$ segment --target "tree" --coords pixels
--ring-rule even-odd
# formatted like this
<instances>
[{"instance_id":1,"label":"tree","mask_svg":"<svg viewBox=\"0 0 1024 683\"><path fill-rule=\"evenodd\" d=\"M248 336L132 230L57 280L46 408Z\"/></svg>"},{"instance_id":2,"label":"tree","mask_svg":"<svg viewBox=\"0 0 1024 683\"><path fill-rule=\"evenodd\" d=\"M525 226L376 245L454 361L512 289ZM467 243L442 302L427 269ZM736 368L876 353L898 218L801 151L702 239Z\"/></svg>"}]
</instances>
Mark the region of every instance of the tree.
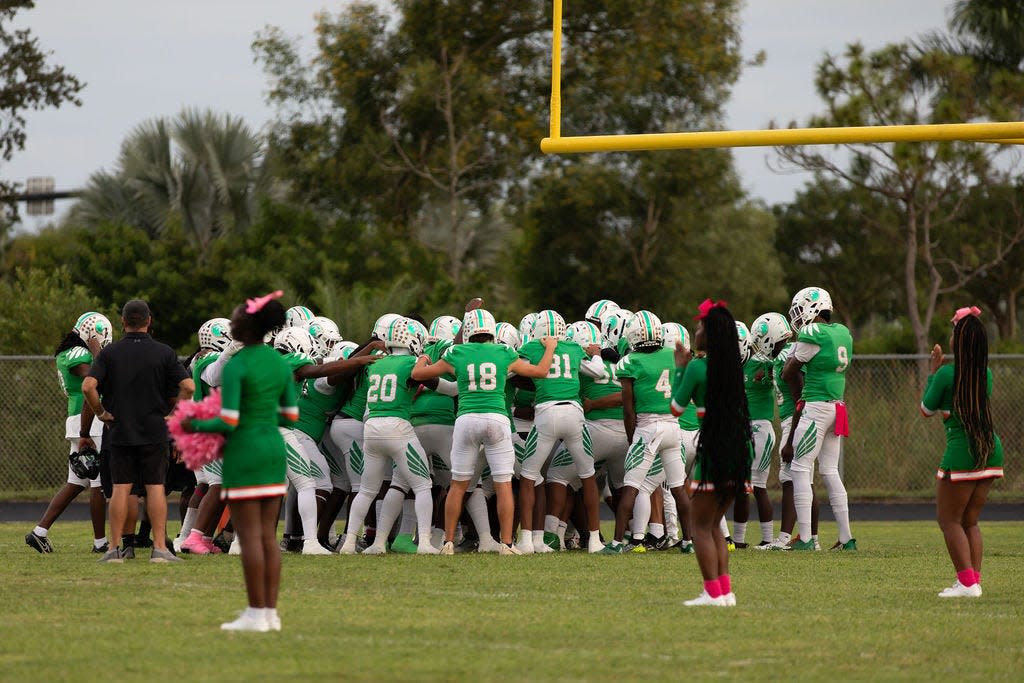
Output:
<instances>
[{"instance_id":1,"label":"tree","mask_svg":"<svg viewBox=\"0 0 1024 683\"><path fill-rule=\"evenodd\" d=\"M172 121L160 118L145 122L134 129L125 140L114 173L100 171L91 177L80 200L72 210L69 220L74 224L95 226L107 222L121 222L137 227L153 238L162 234L177 221L205 259L214 240L233 231L245 230L254 220L259 197L269 189L269 177L262 162L263 142L240 118L187 108Z\"/></svg>"},{"instance_id":2,"label":"tree","mask_svg":"<svg viewBox=\"0 0 1024 683\"><path fill-rule=\"evenodd\" d=\"M16 152L23 149L27 138L25 112L30 109L40 110L52 107L57 108L66 103L80 106L78 95L85 85L61 66L49 63L48 59L52 53L44 51L29 29L12 30L11 25L19 11L32 9L36 4L31 0L11 0L0 6L0 110L0 157L8 162ZM17 184L0 180L0 194L9 195L15 190ZM9 221L16 216L14 205L8 205Z\"/></svg>"},{"instance_id":3,"label":"tree","mask_svg":"<svg viewBox=\"0 0 1024 683\"><path fill-rule=\"evenodd\" d=\"M987 269L1000 265L1024 235L1024 224L1015 225L1009 234L995 235L981 244L965 245L957 239L957 227L964 214L966 200L972 187L1006 179L1010 172L996 163L1000 148L972 143L846 145L852 157L847 166L811 147L777 148L781 159L798 168L815 172L817 180L834 179L841 187L869 193L889 210L863 217L873 237L889 244L902 244L902 294L918 353L925 354L930 348L929 330L941 297L957 293ZM810 120L811 127L905 124L957 120L974 111L968 99L960 110L952 107L953 98L944 98L942 108L928 108L937 93L936 82L945 82L947 92L955 91L957 84L970 82L972 65L953 56L930 55L925 62L910 44L891 45L868 54L860 44L848 45L844 62L828 54L819 66L816 81L818 93L825 101L827 112ZM929 69L929 78L921 79L921 68Z\"/></svg>"},{"instance_id":4,"label":"tree","mask_svg":"<svg viewBox=\"0 0 1024 683\"><path fill-rule=\"evenodd\" d=\"M59 342L71 329L78 317L86 311L99 310L111 315L112 311L102 307L99 299L74 280L66 266L55 269L17 269L10 278L0 279L0 355L23 354L51 354Z\"/></svg>"}]
</instances>

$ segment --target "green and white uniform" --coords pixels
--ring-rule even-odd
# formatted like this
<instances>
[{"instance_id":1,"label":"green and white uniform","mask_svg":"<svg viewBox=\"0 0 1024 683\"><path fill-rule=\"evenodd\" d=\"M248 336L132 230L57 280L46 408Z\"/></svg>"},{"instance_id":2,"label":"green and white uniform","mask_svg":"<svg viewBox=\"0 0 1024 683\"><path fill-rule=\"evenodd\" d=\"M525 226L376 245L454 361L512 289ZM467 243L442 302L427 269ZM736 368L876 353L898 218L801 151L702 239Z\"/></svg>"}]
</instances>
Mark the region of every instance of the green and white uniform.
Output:
<instances>
[{"instance_id":1,"label":"green and white uniform","mask_svg":"<svg viewBox=\"0 0 1024 683\"><path fill-rule=\"evenodd\" d=\"M193 421L195 431L225 433L227 437L223 452L224 468L222 498L235 500L282 496L286 493L285 445L278 429L279 424L291 424L298 419L295 388L291 369L278 352L265 345L260 344L241 348L225 365L223 374L221 415L214 419Z\"/></svg>"},{"instance_id":2,"label":"green and white uniform","mask_svg":"<svg viewBox=\"0 0 1024 683\"><path fill-rule=\"evenodd\" d=\"M773 380L780 423L780 444L787 443L792 426L792 417L795 411L796 404L791 395L788 387L782 379L782 373L794 347L794 343L787 343L772 363ZM780 458L779 479L781 483L792 482L790 463L783 463Z\"/></svg>"},{"instance_id":3,"label":"green and white uniform","mask_svg":"<svg viewBox=\"0 0 1024 683\"><path fill-rule=\"evenodd\" d=\"M989 478L1001 478L1003 474L1004 455L1002 442L997 434L993 434L994 442L994 449L984 465L979 466L960 418L953 410L953 388L955 369L954 364L945 364L929 377L921 404L921 410L927 417L941 411L946 435L946 448L936 475L937 479L948 479L952 481L972 481ZM987 396L992 397L992 371L987 369Z\"/></svg>"},{"instance_id":4,"label":"green and white uniform","mask_svg":"<svg viewBox=\"0 0 1024 683\"><path fill-rule=\"evenodd\" d=\"M322 453L317 452L317 456L313 456L302 444L293 424L280 430L286 445L288 480L292 487L299 492L309 489L328 490L332 488L327 463ZM296 397L300 393L302 383L294 379L294 374L298 369L307 365L315 365L315 361L308 355L301 353L289 353L282 356L293 373L293 384Z\"/></svg>"},{"instance_id":5,"label":"green and white uniform","mask_svg":"<svg viewBox=\"0 0 1024 683\"><path fill-rule=\"evenodd\" d=\"M633 398L636 417L636 428L625 459L624 485L648 492L653 491L652 483L658 481L661 473L656 470L656 460L660 460L668 488L674 488L684 485L686 476L680 443L679 425L672 413L672 380L675 366L673 350L664 348L649 352L631 352L620 361L616 370L619 380L630 378L633 384Z\"/></svg>"},{"instance_id":6,"label":"green and white uniform","mask_svg":"<svg viewBox=\"0 0 1024 683\"><path fill-rule=\"evenodd\" d=\"M546 377L535 379L535 409L534 424L527 439L525 456L520 469L520 477L536 482L544 481L540 472L551 456L559 439L570 454L579 479L593 478L595 472L593 455L580 399L581 373L596 378L607 376L604 364L600 357L588 359L586 352L575 342L559 341L555 348L551 366ZM536 366L540 362L546 350L538 339L521 346L518 355Z\"/></svg>"},{"instance_id":7,"label":"green and white uniform","mask_svg":"<svg viewBox=\"0 0 1024 683\"><path fill-rule=\"evenodd\" d=\"M482 468L478 468L478 452L483 449L492 480L499 483L509 482L513 474L515 458L506 399L506 386L509 368L518 359L515 350L501 344L472 342L452 346L444 353L444 360L454 369L459 393L458 412L454 425L451 461L452 480L471 481L481 474Z\"/></svg>"},{"instance_id":8,"label":"green and white uniform","mask_svg":"<svg viewBox=\"0 0 1024 683\"><path fill-rule=\"evenodd\" d=\"M222 354L215 352L209 352L192 360L192 375L195 388L193 395L193 401L201 401L208 396L210 392L222 383L222 373L227 357L221 363L217 362L221 358ZM198 484L221 486L223 479L223 458L210 462L194 473ZM206 371L212 367L216 362L218 370L215 376Z\"/></svg>"},{"instance_id":9,"label":"green and white uniform","mask_svg":"<svg viewBox=\"0 0 1024 683\"><path fill-rule=\"evenodd\" d=\"M331 385L326 377L304 380L298 402L301 416L292 433L309 458L322 458L329 473L331 488L349 492L351 488L347 474L344 459L339 452L331 449L324 442L328 423L341 406L343 395L339 388Z\"/></svg>"},{"instance_id":10,"label":"green and white uniform","mask_svg":"<svg viewBox=\"0 0 1024 683\"><path fill-rule=\"evenodd\" d=\"M360 492L365 459L363 450L364 426L367 392L367 368L364 367L357 372L352 382L353 388L330 426L326 440L330 443L329 450L335 450L340 453L344 462L352 493Z\"/></svg>"},{"instance_id":11,"label":"green and white uniform","mask_svg":"<svg viewBox=\"0 0 1024 683\"><path fill-rule=\"evenodd\" d=\"M451 480L451 455L455 418L455 398L424 387L415 397L412 408L411 420L417 436L427 455L434 483L442 487L449 487ZM429 357L431 363L437 362L452 345L448 340L443 340L426 345L422 353ZM447 375L441 378L454 383L455 376Z\"/></svg>"},{"instance_id":12,"label":"green and white uniform","mask_svg":"<svg viewBox=\"0 0 1024 683\"><path fill-rule=\"evenodd\" d=\"M751 486L758 488L766 488L770 469L771 460L775 445L774 419L776 399L772 379L772 363L751 357L743 366L745 392L747 397L755 455L751 473Z\"/></svg>"},{"instance_id":13,"label":"green and white uniform","mask_svg":"<svg viewBox=\"0 0 1024 683\"><path fill-rule=\"evenodd\" d=\"M65 434L69 444L69 453L76 452L80 436L82 407L84 403L84 396L81 388L84 377L71 372L72 368L83 365L87 366L92 364L93 358L89 349L82 346L75 346L56 354L55 359L59 384L67 399L67 417L65 423ZM91 480L77 477L68 465L67 483L87 488L92 488L101 486L99 476ZM90 428L90 434L96 445L98 451L101 447L103 422L94 419Z\"/></svg>"}]
</instances>

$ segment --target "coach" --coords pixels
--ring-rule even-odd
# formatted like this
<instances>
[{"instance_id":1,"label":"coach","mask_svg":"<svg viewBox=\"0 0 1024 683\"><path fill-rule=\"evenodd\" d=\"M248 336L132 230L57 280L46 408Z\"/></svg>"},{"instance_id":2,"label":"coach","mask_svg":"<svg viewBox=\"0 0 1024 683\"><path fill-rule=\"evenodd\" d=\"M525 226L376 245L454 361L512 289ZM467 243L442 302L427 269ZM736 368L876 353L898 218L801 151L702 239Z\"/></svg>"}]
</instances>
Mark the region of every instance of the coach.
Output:
<instances>
[{"instance_id":1,"label":"coach","mask_svg":"<svg viewBox=\"0 0 1024 683\"><path fill-rule=\"evenodd\" d=\"M149 334L152 318L148 304L141 300L130 300L122 308L122 321L125 333L121 340L102 350L82 385L83 394L98 418L108 425L110 449L110 471L113 490L109 505L110 549L101 562L120 562L119 546L128 511L128 503L133 484L145 485L147 511L152 528L154 544L150 562L170 562L179 560L166 548L167 505L164 485L169 459L169 435L165 421L176 400L190 398L194 389L193 382L170 347L154 340Z\"/></svg>"}]
</instances>

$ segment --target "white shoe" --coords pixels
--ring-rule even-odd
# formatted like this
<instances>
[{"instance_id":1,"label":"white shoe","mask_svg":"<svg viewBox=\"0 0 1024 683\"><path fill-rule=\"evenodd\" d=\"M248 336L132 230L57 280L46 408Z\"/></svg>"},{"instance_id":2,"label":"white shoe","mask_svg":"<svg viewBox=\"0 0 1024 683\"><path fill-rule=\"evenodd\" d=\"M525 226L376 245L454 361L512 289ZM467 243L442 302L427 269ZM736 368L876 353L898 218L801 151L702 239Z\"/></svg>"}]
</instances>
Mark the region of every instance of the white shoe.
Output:
<instances>
[{"instance_id":1,"label":"white shoe","mask_svg":"<svg viewBox=\"0 0 1024 683\"><path fill-rule=\"evenodd\" d=\"M445 541L441 547L439 553L441 555L454 555L454 543L451 541Z\"/></svg>"},{"instance_id":2,"label":"white shoe","mask_svg":"<svg viewBox=\"0 0 1024 683\"><path fill-rule=\"evenodd\" d=\"M237 536L238 535L233 539L229 548L228 555L241 555L241 546Z\"/></svg>"},{"instance_id":3,"label":"white shoe","mask_svg":"<svg viewBox=\"0 0 1024 683\"><path fill-rule=\"evenodd\" d=\"M259 616L251 614L249 609L245 609L236 620L221 624L221 630L228 631L242 631L265 632L269 631L270 627L261 609Z\"/></svg>"},{"instance_id":4,"label":"white shoe","mask_svg":"<svg viewBox=\"0 0 1024 683\"><path fill-rule=\"evenodd\" d=\"M814 545L814 549L815 551L819 551L821 550L821 546L818 539L814 537L813 541Z\"/></svg>"},{"instance_id":5,"label":"white shoe","mask_svg":"<svg viewBox=\"0 0 1024 683\"><path fill-rule=\"evenodd\" d=\"M186 540L180 537L175 537L172 541L172 546L175 554L181 554L181 544Z\"/></svg>"},{"instance_id":6,"label":"white shoe","mask_svg":"<svg viewBox=\"0 0 1024 683\"><path fill-rule=\"evenodd\" d=\"M332 555L331 551L322 546L317 539L309 539L304 541L302 552L303 555Z\"/></svg>"},{"instance_id":7,"label":"white shoe","mask_svg":"<svg viewBox=\"0 0 1024 683\"><path fill-rule=\"evenodd\" d=\"M728 594L721 596L723 602L723 606L736 606L737 603L735 594L733 592L729 592Z\"/></svg>"},{"instance_id":8,"label":"white shoe","mask_svg":"<svg viewBox=\"0 0 1024 683\"><path fill-rule=\"evenodd\" d=\"M353 536L350 543L348 539L343 543L338 551L339 554L346 555L352 555L357 554L357 548L356 543Z\"/></svg>"},{"instance_id":9,"label":"white shoe","mask_svg":"<svg viewBox=\"0 0 1024 683\"><path fill-rule=\"evenodd\" d=\"M282 627L280 617L275 614L271 616L270 615L266 616L266 620L270 631L280 632Z\"/></svg>"},{"instance_id":10,"label":"white shoe","mask_svg":"<svg viewBox=\"0 0 1024 683\"><path fill-rule=\"evenodd\" d=\"M781 539L776 538L770 545L768 549L770 550L785 551L790 551L791 547L787 542L779 540Z\"/></svg>"},{"instance_id":11,"label":"white shoe","mask_svg":"<svg viewBox=\"0 0 1024 683\"><path fill-rule=\"evenodd\" d=\"M552 553L557 552L545 543L539 544L541 545L534 544L534 554Z\"/></svg>"},{"instance_id":12,"label":"white shoe","mask_svg":"<svg viewBox=\"0 0 1024 683\"><path fill-rule=\"evenodd\" d=\"M529 541L523 542L522 541L514 545L519 552L519 554L526 555L535 553L535 549L531 538Z\"/></svg>"},{"instance_id":13,"label":"white shoe","mask_svg":"<svg viewBox=\"0 0 1024 683\"><path fill-rule=\"evenodd\" d=\"M420 543L417 548L416 555L437 555L441 554L441 550L430 543Z\"/></svg>"},{"instance_id":14,"label":"white shoe","mask_svg":"<svg viewBox=\"0 0 1024 683\"><path fill-rule=\"evenodd\" d=\"M518 547L514 545L510 545L500 544L500 548L498 553L500 556L517 555L523 555L524 553Z\"/></svg>"},{"instance_id":15,"label":"white shoe","mask_svg":"<svg viewBox=\"0 0 1024 683\"><path fill-rule=\"evenodd\" d=\"M383 555L387 553L386 545L380 544L376 542L366 548L362 553L364 555Z\"/></svg>"},{"instance_id":16,"label":"white shoe","mask_svg":"<svg viewBox=\"0 0 1024 683\"><path fill-rule=\"evenodd\" d=\"M943 598L978 597L982 596L982 589L980 584L975 584L971 586L965 586L957 580L951 587L945 589L938 594L938 597Z\"/></svg>"},{"instance_id":17,"label":"white shoe","mask_svg":"<svg viewBox=\"0 0 1024 683\"><path fill-rule=\"evenodd\" d=\"M477 552L482 553L500 553L502 544L499 543L493 539L493 537L488 536L481 539L478 545Z\"/></svg>"},{"instance_id":18,"label":"white shoe","mask_svg":"<svg viewBox=\"0 0 1024 683\"><path fill-rule=\"evenodd\" d=\"M727 606L727 605L723 597L712 598L705 589L697 598L683 602L684 606Z\"/></svg>"}]
</instances>

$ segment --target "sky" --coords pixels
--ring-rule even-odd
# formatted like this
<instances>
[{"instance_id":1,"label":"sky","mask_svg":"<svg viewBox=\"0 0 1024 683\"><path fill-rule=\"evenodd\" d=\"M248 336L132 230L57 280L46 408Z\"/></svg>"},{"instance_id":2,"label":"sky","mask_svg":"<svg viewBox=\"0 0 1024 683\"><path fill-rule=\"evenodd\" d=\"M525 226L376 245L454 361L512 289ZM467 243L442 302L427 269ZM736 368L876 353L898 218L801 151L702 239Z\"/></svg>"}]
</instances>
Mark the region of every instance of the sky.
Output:
<instances>
[{"instance_id":1,"label":"sky","mask_svg":"<svg viewBox=\"0 0 1024 683\"><path fill-rule=\"evenodd\" d=\"M346 3L317 0L176 0L172 2L140 2L128 0L38 0L36 9L20 13L19 25L31 28L43 47L53 52L52 58L87 84L81 95L83 106L28 113L27 147L0 168L2 177L22 183L30 176L54 176L57 189L81 188L93 171L114 166L121 141L134 126L152 117L174 115L186 106L207 107L237 115L259 130L273 117L273 110L265 103L266 78L252 58L251 43L257 31L271 24L311 46L315 12L336 9ZM725 108L729 129L762 129L773 119L783 125L794 119L800 124L822 108L813 86L814 68L826 52L841 53L848 42L860 41L871 49L945 26L946 0L748 0L741 14L742 52L747 59L764 49L767 59L763 66L746 68ZM734 149L738 172L749 194L770 204L789 201L808 178L803 174L776 174L767 167L773 152L767 148ZM33 229L41 220L27 218L25 228Z\"/></svg>"}]
</instances>

